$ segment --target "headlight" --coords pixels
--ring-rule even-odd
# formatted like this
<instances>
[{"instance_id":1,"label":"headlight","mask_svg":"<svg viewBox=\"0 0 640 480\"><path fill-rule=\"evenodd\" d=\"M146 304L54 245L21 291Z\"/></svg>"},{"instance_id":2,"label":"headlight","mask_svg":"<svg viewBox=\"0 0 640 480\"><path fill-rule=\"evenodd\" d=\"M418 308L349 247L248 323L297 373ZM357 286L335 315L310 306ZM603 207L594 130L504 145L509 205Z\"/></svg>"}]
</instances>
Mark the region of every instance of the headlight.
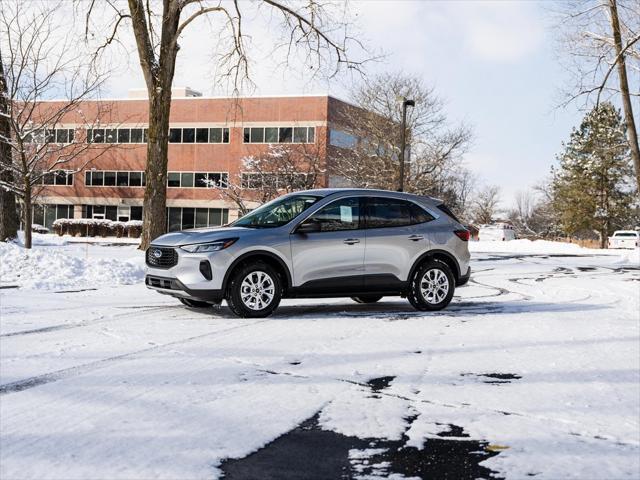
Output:
<instances>
[{"instance_id":1,"label":"headlight","mask_svg":"<svg viewBox=\"0 0 640 480\"><path fill-rule=\"evenodd\" d=\"M179 248L186 251L190 253L207 253L222 250L227 248L237 241L237 238L233 238L231 239L227 239L217 240L212 242L196 244L184 245Z\"/></svg>"}]
</instances>

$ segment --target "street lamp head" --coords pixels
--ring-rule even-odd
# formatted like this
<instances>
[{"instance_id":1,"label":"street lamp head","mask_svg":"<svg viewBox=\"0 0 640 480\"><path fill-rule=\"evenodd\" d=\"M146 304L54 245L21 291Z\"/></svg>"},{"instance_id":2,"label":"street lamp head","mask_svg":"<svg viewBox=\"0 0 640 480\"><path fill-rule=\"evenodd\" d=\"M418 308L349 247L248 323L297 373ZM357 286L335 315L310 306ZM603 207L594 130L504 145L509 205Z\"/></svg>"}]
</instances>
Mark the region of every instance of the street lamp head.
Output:
<instances>
[{"instance_id":1,"label":"street lamp head","mask_svg":"<svg viewBox=\"0 0 640 480\"><path fill-rule=\"evenodd\" d=\"M404 103L406 106L415 107L415 101L413 100L406 99L405 98Z\"/></svg>"}]
</instances>

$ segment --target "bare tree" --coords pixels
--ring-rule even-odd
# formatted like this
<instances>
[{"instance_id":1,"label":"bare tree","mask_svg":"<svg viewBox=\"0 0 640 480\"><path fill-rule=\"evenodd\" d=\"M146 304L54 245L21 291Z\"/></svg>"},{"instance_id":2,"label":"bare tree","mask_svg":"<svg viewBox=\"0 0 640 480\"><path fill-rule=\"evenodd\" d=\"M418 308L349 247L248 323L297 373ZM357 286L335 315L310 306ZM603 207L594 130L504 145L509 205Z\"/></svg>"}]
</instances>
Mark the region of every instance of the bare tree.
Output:
<instances>
[{"instance_id":1,"label":"bare tree","mask_svg":"<svg viewBox=\"0 0 640 480\"><path fill-rule=\"evenodd\" d=\"M98 50L112 43L116 38L122 25L129 24L134 34L137 50L149 97L149 120L142 242L140 248L145 249L152 240L166 231L165 209L166 205L167 157L171 92L180 37L199 17L206 17L221 21L217 46L224 51L219 56L219 66L236 87L249 78L249 60L244 20L246 14L259 12L266 22L278 17L281 21L279 30L286 35L287 60L301 53L306 55L306 63L315 71L326 64L335 65L334 74L342 66L359 69L360 63L351 61L347 55L348 43L358 43L350 36L343 9L339 13L332 10L338 5L317 0L306 0L296 3L283 0L263 0L256 2L240 2L236 0L163 0L161 8L158 3L141 0L128 0L128 8L121 8L114 1L106 0L112 20L104 44ZM86 7L86 33L96 30L91 22L98 3L93 0ZM84 8L85 4L79 1L80 8Z\"/></svg>"},{"instance_id":2,"label":"bare tree","mask_svg":"<svg viewBox=\"0 0 640 480\"><path fill-rule=\"evenodd\" d=\"M567 7L561 14L564 35L563 42L572 62L569 69L574 73L575 85L568 97L567 103L582 98L587 105L593 103L597 106L602 99L611 100L614 96L622 104L627 135L635 170L637 191L640 196L640 150L637 127L634 116L632 97L640 98L640 2L636 0L583 0L564 3ZM636 73L630 81L629 71Z\"/></svg>"},{"instance_id":3,"label":"bare tree","mask_svg":"<svg viewBox=\"0 0 640 480\"><path fill-rule=\"evenodd\" d=\"M367 79L352 92L354 107L344 107L338 117L337 122L344 131L334 142L345 148L335 148L331 153L332 160L331 173L345 184L368 188L398 189L399 180L399 157L401 133L402 97L415 100L415 107L408 110L406 138L410 153L410 165L405 184L406 191L441 196L443 192L453 192L455 179L464 169L461 164L463 155L471 145L472 130L464 124L451 125L445 112L445 105L432 88L426 87L420 78L400 73L387 73Z\"/></svg>"},{"instance_id":4,"label":"bare tree","mask_svg":"<svg viewBox=\"0 0 640 480\"><path fill-rule=\"evenodd\" d=\"M491 223L499 211L498 206L500 202L500 190L498 186L487 186L478 192L473 202L472 211L473 222L479 225Z\"/></svg>"},{"instance_id":5,"label":"bare tree","mask_svg":"<svg viewBox=\"0 0 640 480\"><path fill-rule=\"evenodd\" d=\"M254 206L262 204L280 195L294 191L310 189L319 186L320 178L326 173L324 157L324 147L313 144L297 144L295 145L269 145L269 149L261 155L245 157L243 161L243 170L223 184L212 185L220 191L222 195L236 205L242 217Z\"/></svg>"},{"instance_id":6,"label":"bare tree","mask_svg":"<svg viewBox=\"0 0 640 480\"><path fill-rule=\"evenodd\" d=\"M6 241L17 237L17 233L19 224L15 193L11 190L0 187L0 241ZM0 47L0 138L11 138L10 125L8 113L9 109L7 91L7 83L5 79L2 51ZM11 167L12 152L8 142L0 141L0 182L14 184L15 180L13 169Z\"/></svg>"},{"instance_id":7,"label":"bare tree","mask_svg":"<svg viewBox=\"0 0 640 480\"><path fill-rule=\"evenodd\" d=\"M82 102L96 93L104 82L105 76L86 63L86 59L74 44L71 36L65 37L52 19L57 5L46 3L35 9L27 9L19 2L3 6L0 12L1 39L3 55L2 60L6 89L2 93L2 117L7 123L8 130L3 132L0 141L3 145L3 159L1 163L0 188L13 194L19 199L25 234L25 248L31 248L32 205L35 198L46 188L46 184L55 184L57 178L66 182L66 177L82 169L89 162L107 150L86 142L83 135L86 128L92 128L106 112L99 102L91 119L82 110ZM74 129L57 127L70 116L83 121ZM64 98L58 101L46 101L53 96Z\"/></svg>"}]
</instances>

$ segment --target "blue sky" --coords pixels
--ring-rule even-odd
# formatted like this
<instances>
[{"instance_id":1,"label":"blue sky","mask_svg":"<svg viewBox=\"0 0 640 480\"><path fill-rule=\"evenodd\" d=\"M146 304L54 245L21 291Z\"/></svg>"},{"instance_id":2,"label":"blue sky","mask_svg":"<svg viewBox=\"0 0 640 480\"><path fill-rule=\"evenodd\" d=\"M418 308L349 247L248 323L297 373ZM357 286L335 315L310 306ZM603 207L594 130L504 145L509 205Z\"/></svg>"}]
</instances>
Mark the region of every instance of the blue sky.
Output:
<instances>
[{"instance_id":1,"label":"blue sky","mask_svg":"<svg viewBox=\"0 0 640 480\"><path fill-rule=\"evenodd\" d=\"M420 76L447 101L449 117L456 122L462 120L474 126L475 140L472 149L466 156L466 164L480 176L483 183L500 185L504 206L511 204L515 193L534 185L545 177L573 126L579 123L581 115L576 106L557 109L567 78L558 61L557 46L546 2L504 1L462 1L440 2L401 0L361 0L351 3L352 14L356 16L361 36L373 50L383 50L387 55L383 61L370 65L369 72L402 70ZM276 39L268 25L249 19L252 30L252 77L258 94L331 93L344 98L352 78L342 77L331 81L311 80L301 71L275 69L271 49ZM213 63L209 61L216 39L206 21L195 25L183 40L174 85L188 85L208 95L226 93L212 83ZM125 97L127 88L144 86L134 52L110 85L110 94Z\"/></svg>"}]
</instances>

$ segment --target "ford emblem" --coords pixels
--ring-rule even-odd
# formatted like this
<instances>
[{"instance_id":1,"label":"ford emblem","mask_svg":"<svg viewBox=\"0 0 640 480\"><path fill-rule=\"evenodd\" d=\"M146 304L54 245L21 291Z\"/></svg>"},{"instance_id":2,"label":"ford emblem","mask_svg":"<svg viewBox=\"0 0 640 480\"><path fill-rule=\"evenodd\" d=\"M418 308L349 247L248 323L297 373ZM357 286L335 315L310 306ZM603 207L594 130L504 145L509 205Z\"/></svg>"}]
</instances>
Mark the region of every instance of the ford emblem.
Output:
<instances>
[{"instance_id":1,"label":"ford emblem","mask_svg":"<svg viewBox=\"0 0 640 480\"><path fill-rule=\"evenodd\" d=\"M158 259L162 257L162 251L159 249L155 249L151 252L154 258Z\"/></svg>"}]
</instances>

